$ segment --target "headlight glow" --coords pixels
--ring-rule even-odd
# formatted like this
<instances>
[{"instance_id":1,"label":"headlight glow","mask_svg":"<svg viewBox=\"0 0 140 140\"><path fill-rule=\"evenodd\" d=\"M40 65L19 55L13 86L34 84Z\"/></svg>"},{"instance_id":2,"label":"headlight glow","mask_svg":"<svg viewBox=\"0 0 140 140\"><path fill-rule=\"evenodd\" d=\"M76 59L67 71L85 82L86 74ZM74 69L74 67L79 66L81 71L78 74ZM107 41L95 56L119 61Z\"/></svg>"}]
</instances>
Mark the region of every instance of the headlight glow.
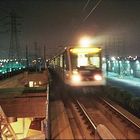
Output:
<instances>
[{"instance_id":1,"label":"headlight glow","mask_svg":"<svg viewBox=\"0 0 140 140\"><path fill-rule=\"evenodd\" d=\"M72 81L76 83L81 81L81 76L78 74L73 74L71 78L72 80Z\"/></svg>"},{"instance_id":2,"label":"headlight glow","mask_svg":"<svg viewBox=\"0 0 140 140\"><path fill-rule=\"evenodd\" d=\"M88 37L86 36L80 39L80 45L83 47L89 47L91 43L91 39Z\"/></svg>"},{"instance_id":3,"label":"headlight glow","mask_svg":"<svg viewBox=\"0 0 140 140\"><path fill-rule=\"evenodd\" d=\"M72 73L76 75L77 73L78 75L78 71L77 70L73 70Z\"/></svg>"},{"instance_id":4,"label":"headlight glow","mask_svg":"<svg viewBox=\"0 0 140 140\"><path fill-rule=\"evenodd\" d=\"M102 76L99 74L95 74L94 77L94 79L98 81L102 80Z\"/></svg>"}]
</instances>

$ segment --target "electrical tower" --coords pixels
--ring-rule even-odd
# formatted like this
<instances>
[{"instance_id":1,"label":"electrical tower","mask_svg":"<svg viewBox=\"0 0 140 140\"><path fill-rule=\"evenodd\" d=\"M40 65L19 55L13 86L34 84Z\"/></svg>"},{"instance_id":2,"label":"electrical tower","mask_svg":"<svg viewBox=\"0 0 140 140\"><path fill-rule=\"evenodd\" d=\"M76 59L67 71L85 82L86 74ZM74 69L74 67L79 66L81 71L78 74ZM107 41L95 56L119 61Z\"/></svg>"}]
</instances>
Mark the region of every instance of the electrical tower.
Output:
<instances>
[{"instance_id":1,"label":"electrical tower","mask_svg":"<svg viewBox=\"0 0 140 140\"><path fill-rule=\"evenodd\" d=\"M37 72L39 70L39 66L40 62L39 57L40 51L38 45L38 43L36 42L34 42L34 49L35 53L34 51L35 54L34 55L36 62L35 67Z\"/></svg>"},{"instance_id":2,"label":"electrical tower","mask_svg":"<svg viewBox=\"0 0 140 140\"><path fill-rule=\"evenodd\" d=\"M15 12L12 11L10 14L10 42L9 55L9 59L15 60L16 59L18 61L20 61L21 57L20 59L21 54L19 53L20 47L20 45L18 37L18 31L19 33L18 27L20 24L18 23L18 19L22 17L18 17Z\"/></svg>"},{"instance_id":3,"label":"electrical tower","mask_svg":"<svg viewBox=\"0 0 140 140\"><path fill-rule=\"evenodd\" d=\"M26 44L26 63L27 71L29 68L29 57L28 46Z\"/></svg>"}]
</instances>

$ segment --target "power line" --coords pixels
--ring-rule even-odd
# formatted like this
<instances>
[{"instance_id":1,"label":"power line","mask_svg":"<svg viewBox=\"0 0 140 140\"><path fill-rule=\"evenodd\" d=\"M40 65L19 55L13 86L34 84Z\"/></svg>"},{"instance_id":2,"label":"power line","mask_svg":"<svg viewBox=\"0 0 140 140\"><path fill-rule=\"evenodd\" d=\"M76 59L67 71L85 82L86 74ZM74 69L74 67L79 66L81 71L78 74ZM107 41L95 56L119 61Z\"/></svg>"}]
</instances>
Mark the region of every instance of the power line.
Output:
<instances>
[{"instance_id":1,"label":"power line","mask_svg":"<svg viewBox=\"0 0 140 140\"><path fill-rule=\"evenodd\" d=\"M83 10L85 10L88 5L90 1L91 0L87 0L87 2L84 7Z\"/></svg>"},{"instance_id":2,"label":"power line","mask_svg":"<svg viewBox=\"0 0 140 140\"><path fill-rule=\"evenodd\" d=\"M95 4L97 5L94 5L92 9L89 13L84 19L84 17L82 18L81 16L80 22L77 26L77 30L75 27L74 32L78 30L80 28L80 24L81 26L83 22L84 23L87 19L98 6L101 2L103 0L97 0L99 1ZM82 9L83 10L87 7L90 1L91 0L88 0Z\"/></svg>"},{"instance_id":3,"label":"power line","mask_svg":"<svg viewBox=\"0 0 140 140\"><path fill-rule=\"evenodd\" d=\"M87 19L98 6L101 2L103 0L99 0L97 3L92 9L89 13L83 20L84 23Z\"/></svg>"}]
</instances>

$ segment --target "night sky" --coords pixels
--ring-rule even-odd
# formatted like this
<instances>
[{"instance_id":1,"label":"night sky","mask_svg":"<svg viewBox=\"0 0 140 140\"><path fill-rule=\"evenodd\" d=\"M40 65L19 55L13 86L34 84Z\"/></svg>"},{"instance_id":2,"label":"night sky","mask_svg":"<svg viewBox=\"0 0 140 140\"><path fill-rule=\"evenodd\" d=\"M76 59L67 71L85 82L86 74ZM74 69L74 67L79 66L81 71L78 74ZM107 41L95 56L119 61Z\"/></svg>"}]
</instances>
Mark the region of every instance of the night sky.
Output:
<instances>
[{"instance_id":1,"label":"night sky","mask_svg":"<svg viewBox=\"0 0 140 140\"><path fill-rule=\"evenodd\" d=\"M6 16L9 16L9 14L13 9L17 14L18 16L22 17L18 22L22 24L19 28L20 32L18 37L20 41L20 49L24 53L26 44L30 50L30 54L34 54L34 45L36 41L40 51L43 56L43 48L45 44L46 50L47 58L59 51L61 48L57 46L62 46L72 44L76 44L79 38L84 35L88 35L94 38L98 38L99 43L106 47L106 52L110 55L136 55L140 56L140 19L140 0L102 0L96 9L86 18L89 13L99 0L90 0L87 6L85 6L89 0L0 0L0 19ZM0 47L1 57L8 56L8 50L10 42L10 32L4 33L3 32L8 29L9 23L8 18L3 19L5 20L0 20Z\"/></svg>"}]
</instances>

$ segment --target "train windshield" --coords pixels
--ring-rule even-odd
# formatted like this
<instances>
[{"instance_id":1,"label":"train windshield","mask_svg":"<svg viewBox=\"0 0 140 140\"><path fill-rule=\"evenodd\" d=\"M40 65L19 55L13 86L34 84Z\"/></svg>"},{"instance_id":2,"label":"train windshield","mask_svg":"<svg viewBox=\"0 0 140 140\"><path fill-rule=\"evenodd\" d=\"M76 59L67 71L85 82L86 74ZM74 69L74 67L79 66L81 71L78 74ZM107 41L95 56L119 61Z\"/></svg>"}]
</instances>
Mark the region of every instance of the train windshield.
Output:
<instances>
[{"instance_id":1,"label":"train windshield","mask_svg":"<svg viewBox=\"0 0 140 140\"><path fill-rule=\"evenodd\" d=\"M101 64L100 66L100 60L101 54L100 56L101 49L97 48L72 48L74 49L70 49L70 54L72 67L73 69L78 68L92 68L90 69L95 68L100 68Z\"/></svg>"}]
</instances>

